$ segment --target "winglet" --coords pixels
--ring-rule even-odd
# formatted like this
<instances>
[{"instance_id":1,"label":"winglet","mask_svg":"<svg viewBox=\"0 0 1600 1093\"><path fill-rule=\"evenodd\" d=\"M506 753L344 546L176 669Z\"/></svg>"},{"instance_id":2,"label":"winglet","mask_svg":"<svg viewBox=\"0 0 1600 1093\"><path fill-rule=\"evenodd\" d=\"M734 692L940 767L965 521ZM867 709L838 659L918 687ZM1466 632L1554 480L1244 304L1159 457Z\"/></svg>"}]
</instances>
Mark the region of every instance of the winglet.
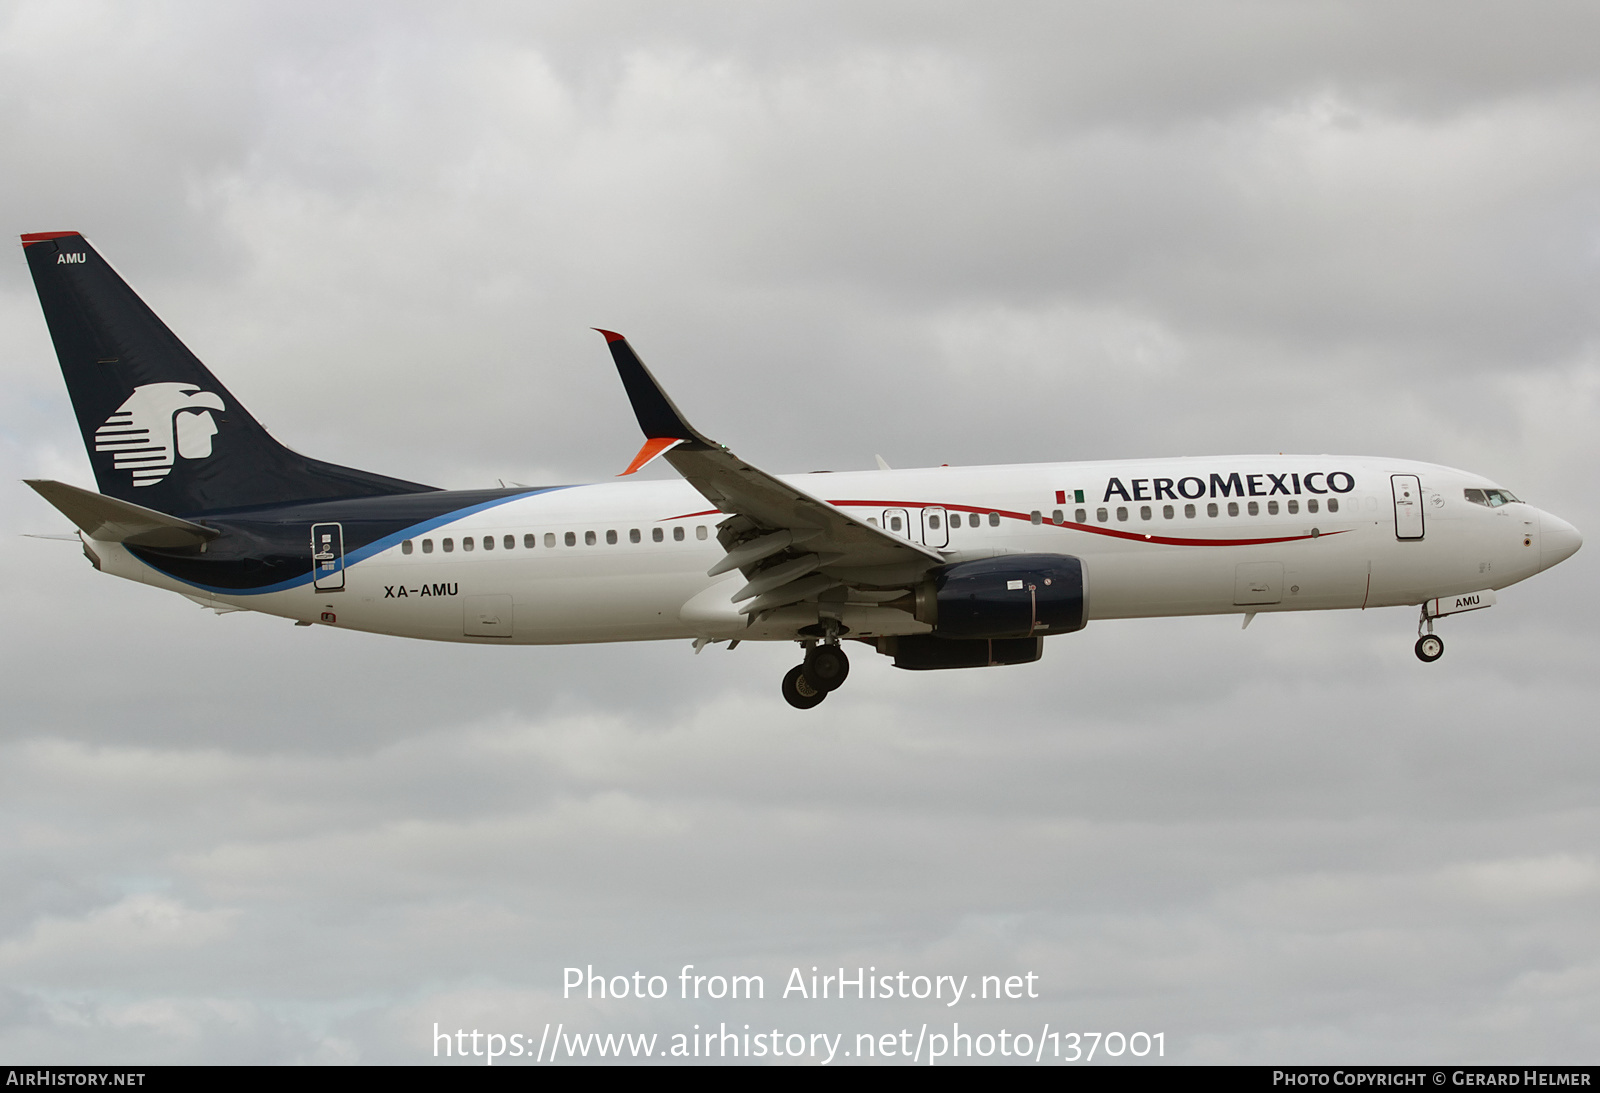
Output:
<instances>
[{"instance_id":1,"label":"winglet","mask_svg":"<svg viewBox=\"0 0 1600 1093\"><path fill-rule=\"evenodd\" d=\"M617 475L619 477L631 475L670 449L684 443L684 439L676 438L659 437L647 439L633 460L624 471Z\"/></svg>"},{"instance_id":2,"label":"winglet","mask_svg":"<svg viewBox=\"0 0 1600 1093\"><path fill-rule=\"evenodd\" d=\"M673 445L668 444L644 458L652 445L662 441L674 441L692 449L716 448L715 444L696 431L686 420L642 362L623 336L614 332L594 328L606 338L613 359L642 431L649 440L628 473L647 462Z\"/></svg>"}]
</instances>

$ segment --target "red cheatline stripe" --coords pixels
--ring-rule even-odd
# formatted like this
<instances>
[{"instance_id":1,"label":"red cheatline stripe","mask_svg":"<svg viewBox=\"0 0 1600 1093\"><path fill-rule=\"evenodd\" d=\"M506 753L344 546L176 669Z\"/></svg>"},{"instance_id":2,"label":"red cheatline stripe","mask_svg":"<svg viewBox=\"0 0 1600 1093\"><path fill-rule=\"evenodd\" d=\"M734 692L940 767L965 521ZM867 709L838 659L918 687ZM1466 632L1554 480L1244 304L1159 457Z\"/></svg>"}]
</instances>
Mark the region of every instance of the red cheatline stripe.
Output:
<instances>
[{"instance_id":1,"label":"red cheatline stripe","mask_svg":"<svg viewBox=\"0 0 1600 1093\"><path fill-rule=\"evenodd\" d=\"M25 233L20 236L24 246L39 242L65 237L78 236L82 233L74 231L66 231L64 232Z\"/></svg>"},{"instance_id":2,"label":"red cheatline stripe","mask_svg":"<svg viewBox=\"0 0 1600 1093\"><path fill-rule=\"evenodd\" d=\"M649 438L629 465L618 477L632 474L669 449L685 441L681 438Z\"/></svg>"},{"instance_id":3,"label":"red cheatline stripe","mask_svg":"<svg viewBox=\"0 0 1600 1093\"><path fill-rule=\"evenodd\" d=\"M1346 533L1349 529L1319 533L1318 537L1309 534L1278 537L1239 539L1202 539L1175 537L1124 531L1091 525L1068 522L1058 525L1046 519L1040 526L1078 531L1145 543L1179 546L1227 546L1262 545L1291 542ZM982 514L998 512L1003 518L1031 522L1031 514L983 507L924 502L877 500L829 500L829 504L842 507L902 508L913 509L940 507L946 510ZM692 518L720 514L720 510L712 509L667 518L668 520Z\"/></svg>"}]
</instances>

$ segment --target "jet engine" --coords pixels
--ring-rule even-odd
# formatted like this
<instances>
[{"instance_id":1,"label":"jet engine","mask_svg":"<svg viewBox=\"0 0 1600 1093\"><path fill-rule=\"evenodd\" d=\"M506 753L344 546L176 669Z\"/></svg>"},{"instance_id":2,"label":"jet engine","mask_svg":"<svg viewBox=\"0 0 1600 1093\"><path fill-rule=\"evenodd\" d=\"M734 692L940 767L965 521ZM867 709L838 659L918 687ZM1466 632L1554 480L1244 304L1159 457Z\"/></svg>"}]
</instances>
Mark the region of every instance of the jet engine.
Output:
<instances>
[{"instance_id":1,"label":"jet engine","mask_svg":"<svg viewBox=\"0 0 1600 1093\"><path fill-rule=\"evenodd\" d=\"M879 651L895 657L896 666L920 670L1032 662L1041 656L1043 636L1080 630L1086 623L1087 586L1083 562L1074 556L1030 553L955 563L935 568L915 591L913 607L916 618L933 626L932 634L879 639Z\"/></svg>"}]
</instances>

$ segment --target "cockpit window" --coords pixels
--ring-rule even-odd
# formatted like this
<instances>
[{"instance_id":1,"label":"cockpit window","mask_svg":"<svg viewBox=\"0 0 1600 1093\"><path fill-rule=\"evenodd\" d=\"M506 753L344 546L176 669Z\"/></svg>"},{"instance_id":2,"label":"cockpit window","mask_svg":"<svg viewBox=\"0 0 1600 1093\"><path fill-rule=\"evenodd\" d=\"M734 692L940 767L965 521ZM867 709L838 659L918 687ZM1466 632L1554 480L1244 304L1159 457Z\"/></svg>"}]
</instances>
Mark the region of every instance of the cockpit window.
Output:
<instances>
[{"instance_id":1,"label":"cockpit window","mask_svg":"<svg viewBox=\"0 0 1600 1093\"><path fill-rule=\"evenodd\" d=\"M1466 488L1463 495L1467 501L1488 507L1499 507L1508 503L1519 502L1518 498L1509 491L1501 489L1484 489Z\"/></svg>"}]
</instances>

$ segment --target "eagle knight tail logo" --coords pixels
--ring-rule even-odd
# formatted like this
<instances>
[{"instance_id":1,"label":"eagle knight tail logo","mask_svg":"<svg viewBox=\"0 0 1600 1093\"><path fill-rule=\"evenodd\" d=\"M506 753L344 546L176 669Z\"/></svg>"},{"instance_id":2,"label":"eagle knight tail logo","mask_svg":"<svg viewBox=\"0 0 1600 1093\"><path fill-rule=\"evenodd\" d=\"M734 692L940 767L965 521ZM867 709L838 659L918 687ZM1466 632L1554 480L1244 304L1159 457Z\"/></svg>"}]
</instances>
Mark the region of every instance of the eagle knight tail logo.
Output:
<instances>
[{"instance_id":1,"label":"eagle knight tail logo","mask_svg":"<svg viewBox=\"0 0 1600 1093\"><path fill-rule=\"evenodd\" d=\"M210 411L226 409L220 396L188 383L168 382L137 386L131 396L94 432L95 452L112 452L114 469L131 472L134 487L151 486L167 477L177 457L200 460L212 455L212 438L219 428Z\"/></svg>"}]
</instances>

